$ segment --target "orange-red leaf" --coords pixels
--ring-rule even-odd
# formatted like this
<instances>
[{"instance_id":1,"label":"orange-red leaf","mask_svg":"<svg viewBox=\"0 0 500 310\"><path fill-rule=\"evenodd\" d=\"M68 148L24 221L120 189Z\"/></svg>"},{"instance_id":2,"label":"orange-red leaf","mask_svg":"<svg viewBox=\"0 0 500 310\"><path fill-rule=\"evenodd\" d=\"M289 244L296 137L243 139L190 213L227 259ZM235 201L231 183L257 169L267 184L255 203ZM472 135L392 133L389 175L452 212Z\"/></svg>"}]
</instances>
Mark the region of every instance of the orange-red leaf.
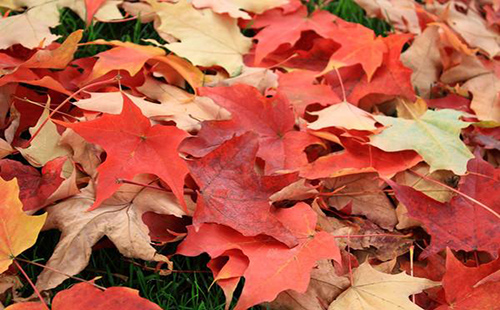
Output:
<instances>
[{"instance_id":1,"label":"orange-red leaf","mask_svg":"<svg viewBox=\"0 0 500 310\"><path fill-rule=\"evenodd\" d=\"M184 204L183 193L184 179L188 172L186 164L180 157L177 151L177 147L188 134L173 126L151 125L150 120L143 115L140 110L125 94L122 111L120 115L105 115L95 120L77 123L55 122L59 124L72 129L88 141L102 146L107 154L106 161L98 167L98 171L96 200L91 209L99 206L105 199L110 197L120 186L120 179L130 180L136 175L142 173L148 173L157 175L170 186L173 192L180 202Z\"/></svg>"}]
</instances>

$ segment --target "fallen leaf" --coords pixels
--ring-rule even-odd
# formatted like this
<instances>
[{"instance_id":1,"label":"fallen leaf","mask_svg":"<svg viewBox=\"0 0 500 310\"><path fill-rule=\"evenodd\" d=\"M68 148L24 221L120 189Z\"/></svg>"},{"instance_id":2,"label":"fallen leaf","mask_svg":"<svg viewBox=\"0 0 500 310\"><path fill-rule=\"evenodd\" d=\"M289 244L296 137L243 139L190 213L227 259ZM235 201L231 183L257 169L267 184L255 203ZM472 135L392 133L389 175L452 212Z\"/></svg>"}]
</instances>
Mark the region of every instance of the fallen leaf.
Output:
<instances>
[{"instance_id":1,"label":"fallen leaf","mask_svg":"<svg viewBox=\"0 0 500 310\"><path fill-rule=\"evenodd\" d=\"M0 273L5 272L12 263L14 258L35 244L38 235L47 218L47 214L35 216L28 216L22 211L23 206L19 198L19 188L16 180L6 181L0 177L0 195L1 199L0 216L0 221L2 224L2 230L0 236Z\"/></svg>"},{"instance_id":2,"label":"fallen leaf","mask_svg":"<svg viewBox=\"0 0 500 310\"><path fill-rule=\"evenodd\" d=\"M49 197L57 190L64 180L62 176L63 165L68 158L62 157L48 162L43 168L41 173L36 169L32 167L10 159L4 159L0 160L0 175L2 179L9 181L15 178L19 185L20 194L19 197L23 205L23 211L35 212L45 206Z\"/></svg>"},{"instance_id":3,"label":"fallen leaf","mask_svg":"<svg viewBox=\"0 0 500 310\"><path fill-rule=\"evenodd\" d=\"M196 10L191 3L185 0L181 0L174 4L166 2L161 3L154 0L148 0L155 11L159 20L159 26L156 27L157 31L168 33L181 41L168 44L165 47L180 56L189 59L193 64L207 67L218 65L227 70L230 75L234 75L241 70L243 64L242 57L249 49L251 44L250 39L243 36L240 32L235 20L229 17L215 14L210 9ZM206 29L210 29L209 33Z\"/></svg>"},{"instance_id":4,"label":"fallen leaf","mask_svg":"<svg viewBox=\"0 0 500 310\"><path fill-rule=\"evenodd\" d=\"M333 32L337 27L333 21L339 20L331 13L322 10L318 10L308 16L306 7L302 6L300 9L288 14L279 9L270 10L259 16L253 21L251 27L257 29L263 28L254 38L259 42L256 44L254 65L259 65L266 56L277 49L282 44L286 44L293 45L298 41L303 31L311 30L323 37L330 37Z\"/></svg>"},{"instance_id":5,"label":"fallen leaf","mask_svg":"<svg viewBox=\"0 0 500 310\"><path fill-rule=\"evenodd\" d=\"M161 307L146 299L139 296L139 291L126 287L113 287L107 288L103 291L88 283L78 283L67 289L61 291L57 293L52 302L51 310L62 310L71 308L76 309L111 310L161 310ZM17 303L8 307L6 310L44 310L48 308L37 302L27 302L25 303Z\"/></svg>"},{"instance_id":6,"label":"fallen leaf","mask_svg":"<svg viewBox=\"0 0 500 310\"><path fill-rule=\"evenodd\" d=\"M296 130L294 114L286 97L279 94L273 97L268 98L259 93L257 89L248 85L239 84L228 87L200 88L199 94L212 99L215 103L229 111L233 118L229 121L204 122L202 128L196 137L186 139L181 146L181 151L200 157L205 155L235 135L240 135L248 131L252 131L258 134L260 147L257 156L265 160L265 170L267 174L282 170L293 171L307 163L307 158L304 149L311 144L319 143L318 139L307 132Z\"/></svg>"},{"instance_id":7,"label":"fallen leaf","mask_svg":"<svg viewBox=\"0 0 500 310\"><path fill-rule=\"evenodd\" d=\"M312 269L310 282L306 292L304 293L299 293L293 290L288 290L281 293L278 296L270 305L272 309L281 310L323 310L339 295L349 286L349 281L347 277L337 275L332 260L321 260L317 262L317 267Z\"/></svg>"},{"instance_id":8,"label":"fallen leaf","mask_svg":"<svg viewBox=\"0 0 500 310\"><path fill-rule=\"evenodd\" d=\"M500 185L499 179L500 171L481 159L477 158L468 162L468 174L461 179L458 191L463 195L455 195L449 202L441 203L410 187L388 181L390 186L394 189L396 198L408 208L408 214L423 223L426 229L432 236L431 245L425 249L421 256L425 258L447 247L455 250L474 251L485 251L496 257L499 249L498 234L495 228L500 221L498 202L498 197L492 194Z\"/></svg>"},{"instance_id":9,"label":"fallen leaf","mask_svg":"<svg viewBox=\"0 0 500 310\"><path fill-rule=\"evenodd\" d=\"M309 114L318 116L318 119L307 125L309 129L317 130L329 127L338 127L346 129L366 130L373 131L377 129L375 125L377 122L371 114L345 101L331 105L325 109L315 112L309 112Z\"/></svg>"},{"instance_id":10,"label":"fallen leaf","mask_svg":"<svg viewBox=\"0 0 500 310\"><path fill-rule=\"evenodd\" d=\"M100 208L88 212L89 207L95 203L94 189L91 184L79 194L65 200L53 206L47 208L48 217L45 229L59 229L62 233L61 238L47 264L48 268L43 270L37 280L36 285L39 290L47 290L56 287L66 279L81 272L88 264L92 250L92 246L105 236L109 238L124 256L151 261L170 262L165 256L156 253L156 249L152 247L148 229L142 220L142 215L146 212L151 211L163 214L169 214L181 217L185 214L173 195L159 190L125 184L112 197L103 202Z\"/></svg>"},{"instance_id":11,"label":"fallen leaf","mask_svg":"<svg viewBox=\"0 0 500 310\"><path fill-rule=\"evenodd\" d=\"M212 152L200 159L188 162L190 173L200 188L200 194L195 212L193 216L193 224L198 230L203 223L216 223L225 225L234 229L245 236L254 236L262 234L272 237L290 246L296 245L298 241L294 235L284 226L280 222L272 212L269 197L273 194L296 180L296 174L292 174L268 176L259 176L254 169L254 165L258 148L258 142L254 133L247 133L241 136L236 137L224 143Z\"/></svg>"},{"instance_id":12,"label":"fallen leaf","mask_svg":"<svg viewBox=\"0 0 500 310\"><path fill-rule=\"evenodd\" d=\"M284 93L290 101L294 108L297 115L301 117L303 116L308 105L315 103L318 103L322 105L328 105L341 102L341 100L333 90L327 85L317 83L316 80L317 72L304 70L295 70L285 74L278 72L279 80L278 91Z\"/></svg>"},{"instance_id":13,"label":"fallen leaf","mask_svg":"<svg viewBox=\"0 0 500 310\"><path fill-rule=\"evenodd\" d=\"M401 60L405 66L413 70L411 78L412 83L416 89L418 95L424 98L429 98L431 88L439 79L442 68L441 57L438 42L440 39L437 26L428 26L420 36L416 37L412 44L401 56Z\"/></svg>"},{"instance_id":14,"label":"fallen leaf","mask_svg":"<svg viewBox=\"0 0 500 310\"><path fill-rule=\"evenodd\" d=\"M342 187L344 188L328 199L328 204L337 210L341 210L347 206L350 210L349 214L361 215L383 228L392 231L397 223L396 211L390 201L382 190L381 184L378 184L376 174L356 174L325 180L324 185L328 188L334 190Z\"/></svg>"},{"instance_id":15,"label":"fallen leaf","mask_svg":"<svg viewBox=\"0 0 500 310\"><path fill-rule=\"evenodd\" d=\"M487 309L498 309L498 298L500 298L500 282L495 281L476 286L480 281L500 268L500 260L496 260L492 262L475 267L466 267L457 259L451 250L447 249L446 254L446 271L442 281L447 304L438 307L437 310L466 309L474 310Z\"/></svg>"},{"instance_id":16,"label":"fallen leaf","mask_svg":"<svg viewBox=\"0 0 500 310\"><path fill-rule=\"evenodd\" d=\"M89 142L101 145L107 153L107 160L98 168L97 187L97 197L91 209L97 208L103 201L111 196L121 185L117 180L123 179L129 180L139 173L147 173L156 174L168 184L175 195L184 206L183 195L184 177L189 173L186 165L177 152L177 146L188 134L172 126L151 125L149 120L143 115L138 107L124 94L123 99L123 108L120 115L105 115L95 120L77 123L70 123L55 121L59 124L72 129Z\"/></svg>"},{"instance_id":17,"label":"fallen leaf","mask_svg":"<svg viewBox=\"0 0 500 310\"><path fill-rule=\"evenodd\" d=\"M353 273L352 286L340 295L328 308L328 310L356 310L360 309L367 310L378 310L382 309L391 310L398 310L402 309L409 310L422 310L407 297L412 294L416 294L426 289L439 285L441 283L421 278L417 278L409 276L404 273L393 275L380 272L372 268L370 264L366 262L356 268Z\"/></svg>"},{"instance_id":18,"label":"fallen leaf","mask_svg":"<svg viewBox=\"0 0 500 310\"><path fill-rule=\"evenodd\" d=\"M417 4L410 0L356 0L354 1L364 9L369 17L374 17L384 19L393 27L398 31L405 33L409 32L415 34L420 34L421 30L416 8Z\"/></svg>"},{"instance_id":19,"label":"fallen leaf","mask_svg":"<svg viewBox=\"0 0 500 310\"><path fill-rule=\"evenodd\" d=\"M458 111L447 109L437 111L428 110L421 116L414 115L412 119L407 119L397 118L379 115L374 117L377 121L388 127L384 129L382 133L371 136L370 140L370 144L388 152L392 152L406 150L416 150L430 166L431 172L436 170L443 169L450 170L457 174L464 174L466 171L466 166L469 159L473 158L472 154L460 139L460 130L470 125L458 119L464 114ZM413 137L411 140L406 138L410 135Z\"/></svg>"},{"instance_id":20,"label":"fallen leaf","mask_svg":"<svg viewBox=\"0 0 500 310\"><path fill-rule=\"evenodd\" d=\"M39 130L40 130L36 136L31 142L30 146L26 148L17 148L24 158L32 165L36 167L42 167L48 162L58 157L70 155L69 149L65 146L59 144L61 136L58 132L55 124L50 120L46 121L50 113L49 109L50 105L50 100L46 106L36 125L30 129L30 134L33 135Z\"/></svg>"},{"instance_id":21,"label":"fallen leaf","mask_svg":"<svg viewBox=\"0 0 500 310\"><path fill-rule=\"evenodd\" d=\"M246 11L260 14L268 10L288 3L288 0L264 0L256 2L241 0L193 0L192 2L194 7L198 9L209 8L216 13L221 14L225 13L234 18L251 19L250 15L245 12Z\"/></svg>"},{"instance_id":22,"label":"fallen leaf","mask_svg":"<svg viewBox=\"0 0 500 310\"><path fill-rule=\"evenodd\" d=\"M178 248L178 254L193 256L206 252L213 258L218 257L228 249L239 249L249 258L249 264L243 275L245 282L241 296L234 310L246 309L261 302L273 300L282 291L290 289L305 293L309 282L309 275L312 268L316 265L316 261L326 258L332 258L339 262L340 254L332 236L325 232L315 232L316 216L308 204L300 203L289 209L278 209L274 211L276 218L285 226L290 228L299 241L298 245L291 249L279 242L266 236L245 237L231 228L217 224L202 224L197 232L193 226L188 227L188 236Z\"/></svg>"},{"instance_id":23,"label":"fallen leaf","mask_svg":"<svg viewBox=\"0 0 500 310\"><path fill-rule=\"evenodd\" d=\"M387 46L381 38L376 36L372 30L361 25L352 23L347 26L340 27L333 33L333 39L342 45L341 47L333 53L329 62L323 72L327 72L335 68L337 69L342 67L360 64L367 75L367 81L370 82L375 72L382 64L384 55L388 50Z\"/></svg>"},{"instance_id":24,"label":"fallen leaf","mask_svg":"<svg viewBox=\"0 0 500 310\"><path fill-rule=\"evenodd\" d=\"M341 143L345 150L333 153L319 158L308 165L300 169L300 176L309 179L327 178L365 172L376 172L381 176L390 178L398 172L403 171L414 166L421 161L421 157L413 151L391 152L385 152L375 147L357 140L344 138Z\"/></svg>"}]
</instances>

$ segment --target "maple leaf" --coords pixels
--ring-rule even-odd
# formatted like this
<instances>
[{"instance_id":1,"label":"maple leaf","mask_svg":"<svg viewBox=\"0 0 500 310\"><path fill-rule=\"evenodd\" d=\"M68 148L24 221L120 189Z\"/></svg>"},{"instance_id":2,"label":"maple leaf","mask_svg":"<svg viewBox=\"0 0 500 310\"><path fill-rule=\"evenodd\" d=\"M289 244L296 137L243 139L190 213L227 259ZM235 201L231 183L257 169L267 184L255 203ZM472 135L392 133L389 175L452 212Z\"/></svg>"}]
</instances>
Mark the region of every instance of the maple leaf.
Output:
<instances>
[{"instance_id":1,"label":"maple leaf","mask_svg":"<svg viewBox=\"0 0 500 310\"><path fill-rule=\"evenodd\" d=\"M217 258L229 249L239 249L249 260L248 266L244 272L245 284L241 295L235 310L245 309L260 302L273 300L279 292L289 289L304 292L307 288L309 281L309 273L319 259L332 258L340 262L340 253L333 237L325 232L315 232L316 215L306 203L300 203L289 209L276 209L274 213L281 223L292 231L299 241L298 245L292 249L266 236L247 237L228 227L217 224L202 224L197 232L193 226L188 227L188 236L178 248L178 254L193 256L206 252L213 258Z\"/></svg>"},{"instance_id":2,"label":"maple leaf","mask_svg":"<svg viewBox=\"0 0 500 310\"><path fill-rule=\"evenodd\" d=\"M192 2L194 7L198 9L209 8L216 13L221 14L227 13L230 17L236 18L251 19L250 15L244 11L256 13L260 14L268 10L288 3L288 0L268 0L256 1L234 0L193 0Z\"/></svg>"},{"instance_id":3,"label":"maple leaf","mask_svg":"<svg viewBox=\"0 0 500 310\"><path fill-rule=\"evenodd\" d=\"M333 86L335 91L341 95L341 85L344 85L347 101L364 109L370 109L373 104L381 103L396 97L403 97L411 100L415 100L415 94L411 79L412 70L404 66L400 60L401 51L406 42L412 37L406 34L397 35L393 34L383 39L387 47L388 52L384 54L382 65L376 71L369 82L367 76L360 70L359 65L348 67L343 67L339 69L339 73L335 72L328 73L325 77L328 83ZM339 82L339 74L342 79L343 83Z\"/></svg>"},{"instance_id":4,"label":"maple leaf","mask_svg":"<svg viewBox=\"0 0 500 310\"><path fill-rule=\"evenodd\" d=\"M463 195L456 195L448 202L443 203L435 200L413 188L388 181L390 186L394 189L397 199L408 208L408 215L422 222L432 237L431 244L422 254L424 258L447 247L455 250L474 251L485 251L496 257L498 255L500 235L495 228L500 223L498 196L491 194L499 188L500 170L496 169L480 158L476 158L468 162L468 175L462 177L458 190Z\"/></svg>"},{"instance_id":5,"label":"maple leaf","mask_svg":"<svg viewBox=\"0 0 500 310\"><path fill-rule=\"evenodd\" d=\"M109 72L115 70L125 70L132 76L136 75L142 68L149 59L159 56L165 55L165 51L160 48L152 46L146 46L135 44L130 42L112 41L108 42L103 40L98 40L91 43L95 44L106 45L111 45L116 47L100 53L96 55L98 59L91 71L90 75L86 77L82 84L87 84L92 81L105 75Z\"/></svg>"},{"instance_id":6,"label":"maple leaf","mask_svg":"<svg viewBox=\"0 0 500 310\"><path fill-rule=\"evenodd\" d=\"M499 309L498 301L500 297L500 282L496 281L481 283L481 281L500 268L500 260L496 260L492 262L475 267L466 267L457 259L451 250L447 249L446 262L446 271L442 281L447 304L437 308L437 310L452 310L450 309L464 310Z\"/></svg>"},{"instance_id":7,"label":"maple leaf","mask_svg":"<svg viewBox=\"0 0 500 310\"><path fill-rule=\"evenodd\" d=\"M311 30L315 32L319 35L326 38L330 37L337 26L334 22L339 20L337 17L326 11L318 10L309 15L306 7L302 6L300 9L288 14L279 9L270 10L261 15L257 16L250 27L257 29L264 28L253 38L258 40L255 51L255 65L259 65L266 56L277 49L282 44L286 44L293 45L298 41L303 31Z\"/></svg>"},{"instance_id":8,"label":"maple leaf","mask_svg":"<svg viewBox=\"0 0 500 310\"><path fill-rule=\"evenodd\" d=\"M472 10L463 10L465 7L458 2L453 1L445 4L435 3L431 6L428 7L429 11L434 12L441 15L447 24L467 42L469 46L480 48L488 57L492 58L500 54L500 48L498 44L498 33L493 29L489 28L486 22L479 12Z\"/></svg>"},{"instance_id":9,"label":"maple leaf","mask_svg":"<svg viewBox=\"0 0 500 310\"><path fill-rule=\"evenodd\" d=\"M452 198L453 192L443 187L438 183L426 179L420 176L421 175L429 179L441 182L445 184L454 179L454 175L451 171L445 170L438 170L431 173L429 171L429 166L424 163L420 163L411 169L411 172L407 170L397 174L394 179L399 185L404 185L409 186L440 202L447 202ZM421 226L420 222L408 216L407 208L401 203L399 203L396 209L398 220L397 229L404 229L416 226ZM413 172L416 172L420 175L417 175Z\"/></svg>"},{"instance_id":10,"label":"maple leaf","mask_svg":"<svg viewBox=\"0 0 500 310\"><path fill-rule=\"evenodd\" d=\"M35 216L28 216L23 211L23 206L19 198L19 188L16 180L6 181L0 177L0 222L2 225L2 229L0 233L0 273L5 272L13 261L13 259L27 249L34 245L40 231L46 220L47 214Z\"/></svg>"},{"instance_id":11,"label":"maple leaf","mask_svg":"<svg viewBox=\"0 0 500 310\"><path fill-rule=\"evenodd\" d=\"M87 26L89 26L92 22L92 20L96 12L104 5L107 0L85 0L86 13L85 20Z\"/></svg>"},{"instance_id":12,"label":"maple leaf","mask_svg":"<svg viewBox=\"0 0 500 310\"><path fill-rule=\"evenodd\" d=\"M309 104L318 103L325 105L341 102L341 100L333 90L329 86L315 83L317 72L304 70L295 70L285 74L278 72L279 80L278 91L284 93L290 101L290 102L294 107L298 116L303 116L306 109Z\"/></svg>"},{"instance_id":13,"label":"maple leaf","mask_svg":"<svg viewBox=\"0 0 500 310\"><path fill-rule=\"evenodd\" d=\"M0 42L0 49L5 49L16 44L20 44L27 48L35 48L39 46L44 47L48 45L59 37L50 33L50 28L54 28L59 24L60 12L63 8L69 8L75 12L83 19L85 19L86 9L84 0L22 0L13 2L7 1L7 4L2 3L2 6L6 6L10 9L15 10L27 9L24 13L0 19L0 29L4 34ZM120 1L106 1L96 13L100 20L109 20L123 18L117 7Z\"/></svg>"},{"instance_id":14,"label":"maple leaf","mask_svg":"<svg viewBox=\"0 0 500 310\"><path fill-rule=\"evenodd\" d=\"M309 285L305 293L299 293L293 290L288 290L281 293L278 296L271 304L271 309L286 309L323 310L327 304L328 305L349 286L349 281L347 277L338 275L331 260L319 260L316 268L312 269Z\"/></svg>"},{"instance_id":15,"label":"maple leaf","mask_svg":"<svg viewBox=\"0 0 500 310\"><path fill-rule=\"evenodd\" d=\"M244 66L240 74L236 76L220 80L216 80L209 83L205 83L205 86L211 87L222 86L231 86L237 84L244 84L252 86L259 90L264 95L269 89L278 87L278 74L267 68L252 67L248 67Z\"/></svg>"},{"instance_id":16,"label":"maple leaf","mask_svg":"<svg viewBox=\"0 0 500 310\"><path fill-rule=\"evenodd\" d=\"M341 103L334 104L322 110L315 112L309 112L309 114L318 116L318 119L307 125L309 129L317 130L329 127L338 127L348 129L375 131L377 128L375 125L377 122L371 114L343 100Z\"/></svg>"},{"instance_id":17,"label":"maple leaf","mask_svg":"<svg viewBox=\"0 0 500 310\"><path fill-rule=\"evenodd\" d=\"M73 58L74 54L78 48L78 44L82 38L83 34L83 30L77 30L69 35L61 45L54 49L46 49L38 51L25 62L21 64L22 67L29 68L43 68L60 69L64 69Z\"/></svg>"},{"instance_id":18,"label":"maple leaf","mask_svg":"<svg viewBox=\"0 0 500 310\"><path fill-rule=\"evenodd\" d=\"M30 166L24 165L19 162L13 160L7 159L0 160L0 176L5 180L9 181L16 178L19 185L20 193L19 197L23 204L23 210L28 211L36 211L44 207L48 198L56 191L64 180L61 176L63 165L66 161L66 158L56 158L46 164L43 168L42 173Z\"/></svg>"},{"instance_id":19,"label":"maple leaf","mask_svg":"<svg viewBox=\"0 0 500 310\"><path fill-rule=\"evenodd\" d=\"M226 299L226 304L225 309L228 310L231 304L234 292L235 291L240 280L249 264L249 259L245 256L241 250L232 249L226 251L221 255L210 260L207 266L212 272L214 277L214 281L219 285L224 292Z\"/></svg>"},{"instance_id":20,"label":"maple leaf","mask_svg":"<svg viewBox=\"0 0 500 310\"><path fill-rule=\"evenodd\" d=\"M382 64L384 54L388 49L385 43L380 37L376 37L374 31L359 24L350 23L337 28L332 37L336 41L341 44L340 48L334 52L323 72L327 72L334 68L338 68L360 64L367 75L367 81L370 82L375 72Z\"/></svg>"},{"instance_id":21,"label":"maple leaf","mask_svg":"<svg viewBox=\"0 0 500 310\"><path fill-rule=\"evenodd\" d=\"M416 150L430 166L431 172L440 169L445 169L450 170L458 174L464 174L466 170L467 161L474 156L460 139L460 133L461 129L469 126L469 123L457 119L465 114L461 113L463 112L447 109L436 111L428 110L421 116L415 114L408 109L412 119L404 119L378 115L374 116L377 121L388 127L381 133L371 136L370 140L370 144L386 151L392 152L406 150ZM411 140L407 139L410 134L413 138Z\"/></svg>"},{"instance_id":22,"label":"maple leaf","mask_svg":"<svg viewBox=\"0 0 500 310\"><path fill-rule=\"evenodd\" d=\"M342 145L345 149L340 152L336 152L319 158L315 161L300 169L300 176L310 179L325 178L364 172L376 172L381 176L391 177L398 172L405 170L412 167L421 161L420 156L413 151L391 152L385 152L377 148L356 139L341 138Z\"/></svg>"},{"instance_id":23,"label":"maple leaf","mask_svg":"<svg viewBox=\"0 0 500 310\"><path fill-rule=\"evenodd\" d=\"M139 291L125 287L114 287L106 288L104 291L88 283L78 283L67 289L58 292L52 301L52 310L79 309L108 310L161 310L161 307L150 301L139 296ZM10 306L5 310L47 310L46 306L37 302L22 302Z\"/></svg>"},{"instance_id":24,"label":"maple leaf","mask_svg":"<svg viewBox=\"0 0 500 310\"><path fill-rule=\"evenodd\" d=\"M181 150L194 156L201 157L217 147L223 142L231 138L235 135L240 135L248 131L252 131L258 134L260 147L257 156L266 161L265 170L267 174L281 170L294 170L306 164L308 159L303 151L310 144L319 143L319 139L306 132L294 130L295 120L293 112L286 97L279 94L271 98L264 97L256 88L246 85L239 84L228 87L200 88L198 94L213 99L215 103L229 111L233 117L230 121L216 122L204 122L200 131L196 137L186 139L182 145Z\"/></svg>"},{"instance_id":25,"label":"maple leaf","mask_svg":"<svg viewBox=\"0 0 500 310\"><path fill-rule=\"evenodd\" d=\"M402 309L409 310L420 310L423 309L411 302L408 296L422 291L440 284L439 282L435 282L427 279L412 277L402 273L396 275L392 275L380 272L375 269L367 262L365 262L353 271L352 286L340 295L328 308L328 310L356 310L360 309L367 310L378 310L382 309L389 310L398 310Z\"/></svg>"},{"instance_id":26,"label":"maple leaf","mask_svg":"<svg viewBox=\"0 0 500 310\"><path fill-rule=\"evenodd\" d=\"M62 231L62 235L51 257L47 263L48 269L44 269L39 276L36 284L38 289L45 290L53 288L57 286L70 276L78 274L87 266L92 250L92 246L106 235L124 256L151 261L170 262L165 256L156 253L156 249L152 247L147 227L142 220L142 215L146 212L151 211L161 214L171 214L179 217L185 214L172 195L155 189L143 188L133 185L125 184L115 195L103 202L100 208L88 212L89 207L94 203L94 191L91 185L83 189L81 193L47 208L48 217L46 227L47 229L56 228Z\"/></svg>"},{"instance_id":27,"label":"maple leaf","mask_svg":"<svg viewBox=\"0 0 500 310\"><path fill-rule=\"evenodd\" d=\"M297 245L297 238L272 214L269 197L297 179L297 174L292 174L269 176L259 176L254 169L254 165L258 148L258 142L254 133L247 133L229 140L207 155L200 159L188 162L190 173L200 188L200 194L196 210L193 216L193 225L198 228L204 223L217 223L231 227L245 236L255 236L259 234L264 234L275 238L290 246Z\"/></svg>"},{"instance_id":28,"label":"maple leaf","mask_svg":"<svg viewBox=\"0 0 500 310\"><path fill-rule=\"evenodd\" d=\"M459 82L466 81L460 88L472 93L472 100L469 106L477 116L479 120L492 120L498 122L500 121L500 107L499 103L500 80L495 72L495 67L491 68L492 64L482 62L478 57L468 56L463 59L461 63L445 71L441 76L441 80L446 83L451 84Z\"/></svg>"},{"instance_id":29,"label":"maple leaf","mask_svg":"<svg viewBox=\"0 0 500 310\"><path fill-rule=\"evenodd\" d=\"M249 50L251 43L250 39L243 36L240 32L235 20L227 16L217 15L208 9L200 10L196 10L191 3L185 0L181 0L174 4L166 2L160 3L155 0L148 0L157 15L158 22L157 31L168 33L181 41L166 44L165 47L180 56L189 59L193 64L207 67L218 65L227 70L231 76L240 71L243 65L242 56Z\"/></svg>"},{"instance_id":30,"label":"maple leaf","mask_svg":"<svg viewBox=\"0 0 500 310\"><path fill-rule=\"evenodd\" d=\"M97 208L104 200L112 195L121 185L118 181L122 179L130 180L136 175L142 173L150 173L158 176L169 185L175 195L184 206L183 194L184 178L188 172L186 165L177 152L177 147L188 134L174 127L158 125L151 126L149 119L144 116L136 105L124 94L122 112L118 115L105 115L95 120L77 123L69 123L58 121L53 121L59 124L72 129L89 142L101 145L107 152L107 159L98 169L96 200L91 209Z\"/></svg>"}]
</instances>

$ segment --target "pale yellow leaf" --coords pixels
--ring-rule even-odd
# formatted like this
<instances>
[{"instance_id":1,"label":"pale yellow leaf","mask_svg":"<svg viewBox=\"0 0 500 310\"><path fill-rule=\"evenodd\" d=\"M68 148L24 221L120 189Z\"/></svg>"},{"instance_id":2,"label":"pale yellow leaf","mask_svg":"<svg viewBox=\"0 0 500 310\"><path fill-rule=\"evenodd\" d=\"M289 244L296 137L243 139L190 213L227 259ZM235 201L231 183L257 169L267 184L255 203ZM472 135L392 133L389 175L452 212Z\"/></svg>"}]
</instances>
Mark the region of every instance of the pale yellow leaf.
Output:
<instances>
[{"instance_id":1,"label":"pale yellow leaf","mask_svg":"<svg viewBox=\"0 0 500 310\"><path fill-rule=\"evenodd\" d=\"M24 158L32 165L36 167L42 167L49 161L58 157L69 155L70 151L68 147L60 145L59 142L61 137L57 130L56 126L50 119L42 128L33 140L28 148L17 148ZM35 134L44 122L49 117L49 112L48 108L45 108L36 125L29 130L32 135ZM67 172L72 170L66 165L72 165L67 161L64 168Z\"/></svg>"},{"instance_id":2,"label":"pale yellow leaf","mask_svg":"<svg viewBox=\"0 0 500 310\"><path fill-rule=\"evenodd\" d=\"M376 121L371 114L345 101L340 103L334 104L324 109L317 112L309 112L310 114L319 116L315 122L308 124L309 129L317 130L329 127L339 127L347 129L366 130L375 130Z\"/></svg>"},{"instance_id":3,"label":"pale yellow leaf","mask_svg":"<svg viewBox=\"0 0 500 310\"><path fill-rule=\"evenodd\" d=\"M409 299L410 295L419 293L425 289L440 285L440 283L423 278L418 278L409 276L404 273L393 275L380 272L371 267L369 263L365 262L353 271L353 285L345 291L329 306L328 310L423 310Z\"/></svg>"},{"instance_id":4,"label":"pale yellow leaf","mask_svg":"<svg viewBox=\"0 0 500 310\"><path fill-rule=\"evenodd\" d=\"M74 275L80 272L87 266L92 250L92 246L106 235L124 256L151 261L161 261L168 262L168 258L156 253L156 249L152 247L148 228L142 220L143 213L150 211L160 214L171 214L179 217L186 215L173 194L157 190L128 184L124 184L117 193L107 200L97 209L88 211L95 199L93 188L91 184L79 194L47 208L48 216L46 228L56 228L62 231L62 236L47 265L52 269L44 269L38 278L36 286L41 290L52 289L69 277L65 275ZM135 181L149 183L148 178L144 177ZM59 273L52 270L58 270L65 274Z\"/></svg>"},{"instance_id":5,"label":"pale yellow leaf","mask_svg":"<svg viewBox=\"0 0 500 310\"><path fill-rule=\"evenodd\" d=\"M164 45L165 47L180 56L188 59L195 65L210 67L218 65L227 70L230 75L234 75L241 71L243 64L242 55L249 51L251 44L251 40L242 35L236 21L228 16L220 15L216 14L209 9L197 10L187 0L181 0L174 4L166 2L161 3L154 0L148 0L155 11L160 22L156 29L159 31L170 34L181 41Z\"/></svg>"}]
</instances>

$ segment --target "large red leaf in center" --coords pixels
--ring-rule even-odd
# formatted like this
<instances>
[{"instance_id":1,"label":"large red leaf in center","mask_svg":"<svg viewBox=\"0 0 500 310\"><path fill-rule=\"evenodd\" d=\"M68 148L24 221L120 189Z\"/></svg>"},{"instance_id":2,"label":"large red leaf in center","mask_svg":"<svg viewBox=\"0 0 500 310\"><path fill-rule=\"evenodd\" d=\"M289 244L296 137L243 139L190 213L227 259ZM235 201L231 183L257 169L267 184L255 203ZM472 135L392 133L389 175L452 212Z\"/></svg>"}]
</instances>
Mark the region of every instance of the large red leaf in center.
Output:
<instances>
[{"instance_id":1,"label":"large red leaf in center","mask_svg":"<svg viewBox=\"0 0 500 310\"><path fill-rule=\"evenodd\" d=\"M216 223L228 226L247 236L253 236L264 234L273 237L289 246L297 245L297 241L293 234L271 213L270 196L296 180L298 175L292 174L269 176L259 176L255 170L255 161L259 145L256 135L252 133L247 133L227 141L218 148L202 158L188 163L191 174L201 189L193 219L194 226L198 228L204 223Z\"/></svg>"}]
</instances>

